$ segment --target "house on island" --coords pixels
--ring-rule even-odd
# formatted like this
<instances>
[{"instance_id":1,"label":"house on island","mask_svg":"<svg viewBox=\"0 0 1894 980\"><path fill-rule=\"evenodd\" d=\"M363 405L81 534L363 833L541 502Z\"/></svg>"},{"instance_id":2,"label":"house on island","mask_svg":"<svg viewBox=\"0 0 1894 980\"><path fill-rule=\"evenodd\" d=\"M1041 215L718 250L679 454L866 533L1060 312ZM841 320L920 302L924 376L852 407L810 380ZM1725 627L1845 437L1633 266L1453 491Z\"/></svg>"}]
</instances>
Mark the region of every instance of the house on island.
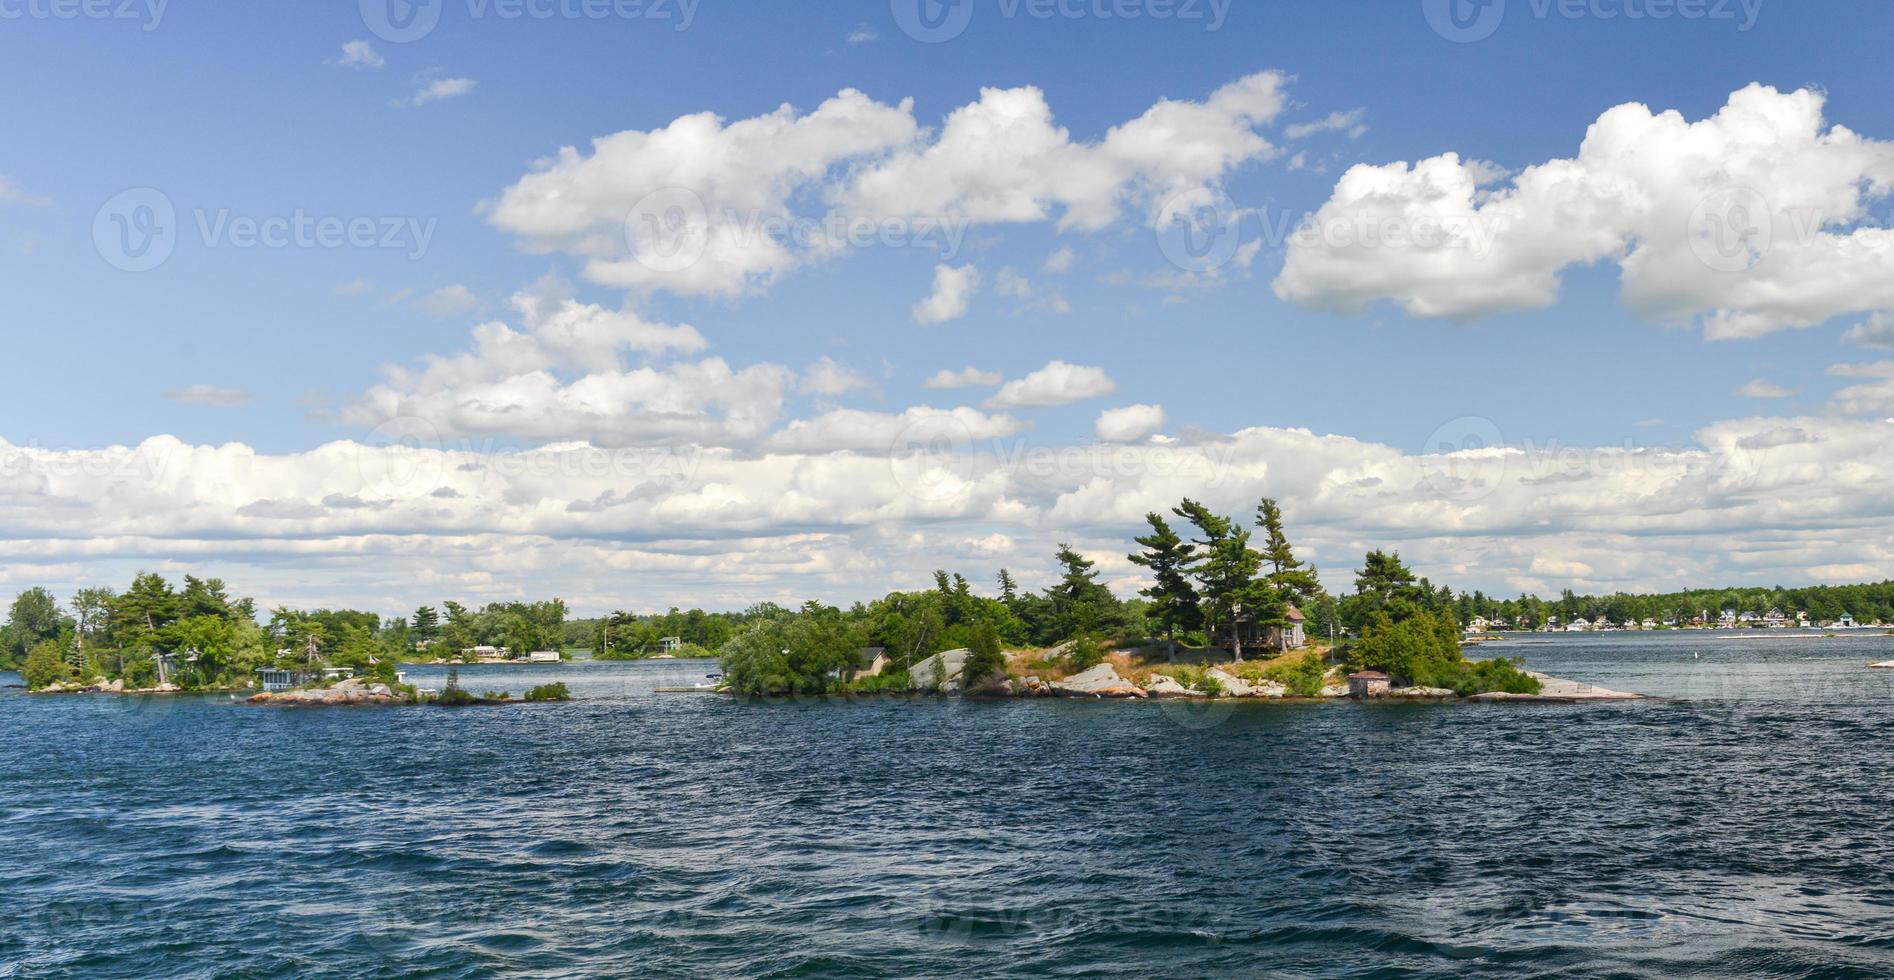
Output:
<instances>
[{"instance_id":1,"label":"house on island","mask_svg":"<svg viewBox=\"0 0 1894 980\"><path fill-rule=\"evenodd\" d=\"M1292 603L1287 606L1285 616L1287 626L1270 626L1265 629L1263 640L1266 647L1284 651L1304 648L1306 644L1305 624L1307 619L1297 606Z\"/></svg>"},{"instance_id":2,"label":"house on island","mask_svg":"<svg viewBox=\"0 0 1894 980\"><path fill-rule=\"evenodd\" d=\"M1467 624L1464 631L1469 634L1477 634L1486 632L1490 625L1488 620L1484 617L1476 614Z\"/></svg>"},{"instance_id":3,"label":"house on island","mask_svg":"<svg viewBox=\"0 0 1894 980\"><path fill-rule=\"evenodd\" d=\"M1386 697L1390 695L1390 679L1387 674L1377 671L1362 671L1348 675L1349 697L1359 699Z\"/></svg>"},{"instance_id":4,"label":"house on island","mask_svg":"<svg viewBox=\"0 0 1894 980\"><path fill-rule=\"evenodd\" d=\"M506 648L487 645L478 645L461 651L463 655L470 654L479 659L496 659L503 658L507 652Z\"/></svg>"},{"instance_id":5,"label":"house on island","mask_svg":"<svg viewBox=\"0 0 1894 980\"><path fill-rule=\"evenodd\" d=\"M884 647L869 647L857 651L855 658L856 666L854 677L859 678L875 677L880 675L890 662Z\"/></svg>"},{"instance_id":6,"label":"house on island","mask_svg":"<svg viewBox=\"0 0 1894 980\"><path fill-rule=\"evenodd\" d=\"M266 692L281 692L305 686L320 680L326 682L346 680L355 676L355 669L346 667L328 667L317 670L290 668L263 667L257 669L260 687Z\"/></svg>"},{"instance_id":7,"label":"house on island","mask_svg":"<svg viewBox=\"0 0 1894 980\"><path fill-rule=\"evenodd\" d=\"M683 638L677 636L661 637L658 642L660 654L670 654L674 655L684 644Z\"/></svg>"}]
</instances>

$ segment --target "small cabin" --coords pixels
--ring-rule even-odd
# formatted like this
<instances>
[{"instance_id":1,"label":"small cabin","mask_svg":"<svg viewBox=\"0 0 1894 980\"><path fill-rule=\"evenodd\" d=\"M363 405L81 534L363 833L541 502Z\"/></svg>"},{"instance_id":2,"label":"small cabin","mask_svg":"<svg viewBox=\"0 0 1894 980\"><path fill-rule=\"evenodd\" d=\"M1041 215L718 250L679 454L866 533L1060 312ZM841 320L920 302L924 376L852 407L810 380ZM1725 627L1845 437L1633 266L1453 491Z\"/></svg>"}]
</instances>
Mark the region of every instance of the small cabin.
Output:
<instances>
[{"instance_id":1,"label":"small cabin","mask_svg":"<svg viewBox=\"0 0 1894 980\"><path fill-rule=\"evenodd\" d=\"M858 678L878 677L889 663L885 648L879 647L871 647L859 650L856 655L857 668L854 676Z\"/></svg>"},{"instance_id":2,"label":"small cabin","mask_svg":"<svg viewBox=\"0 0 1894 980\"><path fill-rule=\"evenodd\" d=\"M535 651L528 654L528 662L536 664L557 664L562 662L562 656L560 652L554 651Z\"/></svg>"},{"instance_id":3,"label":"small cabin","mask_svg":"<svg viewBox=\"0 0 1894 980\"><path fill-rule=\"evenodd\" d=\"M1348 675L1349 694L1351 698L1363 699L1389 696L1391 687L1389 675L1378 671L1362 671Z\"/></svg>"},{"instance_id":4,"label":"small cabin","mask_svg":"<svg viewBox=\"0 0 1894 980\"><path fill-rule=\"evenodd\" d=\"M673 654L683 646L684 642L682 638L678 636L667 636L659 639L658 644L660 653L665 654Z\"/></svg>"},{"instance_id":5,"label":"small cabin","mask_svg":"<svg viewBox=\"0 0 1894 980\"><path fill-rule=\"evenodd\" d=\"M308 671L292 669L272 668L258 668L259 682L263 690L269 692L278 692L291 690L309 684L313 677Z\"/></svg>"}]
</instances>

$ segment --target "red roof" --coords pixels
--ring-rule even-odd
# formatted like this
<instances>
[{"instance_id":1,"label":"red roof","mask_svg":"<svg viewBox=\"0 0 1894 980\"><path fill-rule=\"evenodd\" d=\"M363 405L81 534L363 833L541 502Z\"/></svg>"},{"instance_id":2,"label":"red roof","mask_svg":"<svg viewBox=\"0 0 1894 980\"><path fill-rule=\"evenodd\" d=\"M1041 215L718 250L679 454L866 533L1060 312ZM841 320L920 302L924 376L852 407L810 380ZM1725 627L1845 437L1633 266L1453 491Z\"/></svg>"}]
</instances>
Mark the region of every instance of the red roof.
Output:
<instances>
[{"instance_id":1,"label":"red roof","mask_svg":"<svg viewBox=\"0 0 1894 980\"><path fill-rule=\"evenodd\" d=\"M1363 671L1348 675L1351 680L1355 679L1372 680L1385 680L1389 679L1387 674L1376 671Z\"/></svg>"},{"instance_id":2,"label":"red roof","mask_svg":"<svg viewBox=\"0 0 1894 980\"><path fill-rule=\"evenodd\" d=\"M1287 608L1286 618L1292 621L1304 621L1305 617L1298 607L1293 604L1289 604Z\"/></svg>"}]
</instances>

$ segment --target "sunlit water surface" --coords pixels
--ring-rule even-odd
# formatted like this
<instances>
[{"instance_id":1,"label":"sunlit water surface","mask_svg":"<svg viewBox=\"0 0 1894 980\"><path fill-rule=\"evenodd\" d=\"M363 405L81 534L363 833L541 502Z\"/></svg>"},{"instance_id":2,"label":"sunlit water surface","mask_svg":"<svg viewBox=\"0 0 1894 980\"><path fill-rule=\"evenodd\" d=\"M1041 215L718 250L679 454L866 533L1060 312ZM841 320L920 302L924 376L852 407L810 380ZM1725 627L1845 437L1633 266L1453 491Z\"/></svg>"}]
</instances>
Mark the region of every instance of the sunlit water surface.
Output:
<instances>
[{"instance_id":1,"label":"sunlit water surface","mask_svg":"<svg viewBox=\"0 0 1894 980\"><path fill-rule=\"evenodd\" d=\"M1558 675L1659 696L1650 702L1583 705L1192 705L1055 701L992 703L894 699L752 703L652 691L699 681L715 664L691 662L466 668L465 687L514 691L561 679L580 702L465 710L252 708L220 698L0 697L0 976L426 975L967 976L1022 975L1894 975L1892 672L1865 667L1894 657L1894 637L1803 638L1691 633L1518 638L1492 648Z\"/></svg>"}]
</instances>

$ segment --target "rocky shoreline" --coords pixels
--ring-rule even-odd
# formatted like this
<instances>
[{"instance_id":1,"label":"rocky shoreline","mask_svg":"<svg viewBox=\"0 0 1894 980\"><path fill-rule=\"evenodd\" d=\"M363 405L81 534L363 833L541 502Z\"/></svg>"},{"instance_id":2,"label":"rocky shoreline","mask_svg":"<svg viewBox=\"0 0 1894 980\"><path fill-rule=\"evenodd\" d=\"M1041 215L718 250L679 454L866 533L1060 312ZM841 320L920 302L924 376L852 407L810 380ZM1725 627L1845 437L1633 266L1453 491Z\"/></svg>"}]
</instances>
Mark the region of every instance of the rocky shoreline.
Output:
<instances>
[{"instance_id":1,"label":"rocky shoreline","mask_svg":"<svg viewBox=\"0 0 1894 980\"><path fill-rule=\"evenodd\" d=\"M911 678L942 677L937 683L914 681L914 691L977 698L1033 698L1048 697L1123 700L1160 699L1326 701L1352 698L1349 685L1330 677L1315 697L1295 697L1280 682L1268 681L1252 683L1214 666L1202 675L1215 684L1214 690L1190 686L1165 673L1151 673L1141 686L1121 676L1109 661L1062 679L1046 680L1031 675L1017 678L998 676L963 688L958 673L965 659L955 660L956 651L936 655L915 665ZM1529 671L1543 685L1540 694L1489 693L1462 697L1450 689L1421 687L1394 688L1366 700L1399 702L1444 701L1535 703L1642 700L1642 695L1616 691Z\"/></svg>"}]
</instances>

